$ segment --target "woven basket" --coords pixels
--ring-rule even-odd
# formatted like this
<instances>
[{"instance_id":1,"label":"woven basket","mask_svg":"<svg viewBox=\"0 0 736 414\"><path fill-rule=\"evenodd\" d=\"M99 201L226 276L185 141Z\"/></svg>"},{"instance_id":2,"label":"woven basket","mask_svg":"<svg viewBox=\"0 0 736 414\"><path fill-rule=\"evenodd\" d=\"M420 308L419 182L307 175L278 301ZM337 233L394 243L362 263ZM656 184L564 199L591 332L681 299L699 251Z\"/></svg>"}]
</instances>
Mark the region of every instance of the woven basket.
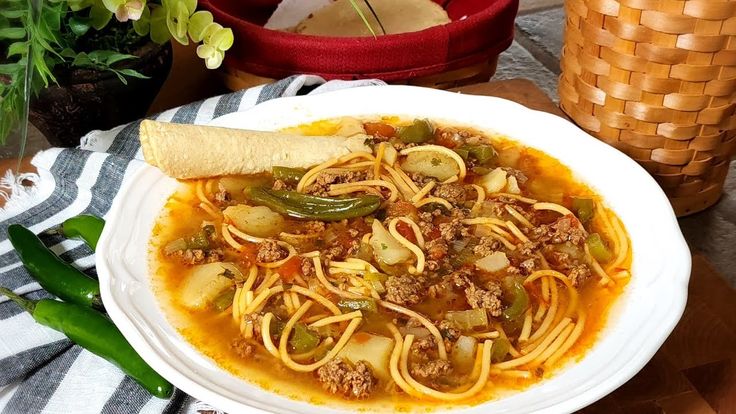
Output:
<instances>
[{"instance_id":1,"label":"woven basket","mask_svg":"<svg viewBox=\"0 0 736 414\"><path fill-rule=\"evenodd\" d=\"M559 88L561 107L580 127L631 156L652 174L668 195L678 217L705 209L719 200L736 142L736 1L700 0L564 0L567 16Z\"/></svg>"},{"instance_id":2,"label":"woven basket","mask_svg":"<svg viewBox=\"0 0 736 414\"><path fill-rule=\"evenodd\" d=\"M226 55L223 72L226 84L230 89L237 90L294 74L316 74L328 79L379 78L391 83L407 84L443 88L450 88L489 80L495 72L498 55L510 45L513 39L514 20L518 7L518 0L432 0L444 7L452 21L448 24L432 27L421 31L373 37L336 37L305 35L266 29L263 25L279 0L260 0L254 3L237 0L200 0L201 6L212 12L218 22L233 29L235 40L234 46Z\"/></svg>"}]
</instances>

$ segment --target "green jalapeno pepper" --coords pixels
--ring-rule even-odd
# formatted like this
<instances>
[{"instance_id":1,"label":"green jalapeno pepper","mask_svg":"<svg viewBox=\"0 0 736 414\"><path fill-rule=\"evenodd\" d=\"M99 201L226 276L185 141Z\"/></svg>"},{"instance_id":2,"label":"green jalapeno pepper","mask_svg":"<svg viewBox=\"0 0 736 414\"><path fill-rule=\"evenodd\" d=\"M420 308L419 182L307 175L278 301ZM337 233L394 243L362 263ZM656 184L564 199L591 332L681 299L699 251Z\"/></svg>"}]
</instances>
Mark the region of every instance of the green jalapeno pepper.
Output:
<instances>
[{"instance_id":1,"label":"green jalapeno pepper","mask_svg":"<svg viewBox=\"0 0 736 414\"><path fill-rule=\"evenodd\" d=\"M61 332L77 344L117 366L126 374L132 378L153 395L160 398L169 398L173 391L173 386L149 366L135 351L109 318L97 311L77 304L48 299L33 301L20 297L8 289L0 287L0 294L5 295L31 314L34 319L40 324Z\"/></svg>"},{"instance_id":2,"label":"green jalapeno pepper","mask_svg":"<svg viewBox=\"0 0 736 414\"><path fill-rule=\"evenodd\" d=\"M321 197L299 193L294 191L274 190L262 187L254 187L246 190L245 194L247 199L254 204L266 206L277 212L296 218L326 221L333 221L369 215L379 208L381 201L380 197L371 195L349 198L335 198Z\"/></svg>"},{"instance_id":3,"label":"green jalapeno pepper","mask_svg":"<svg viewBox=\"0 0 736 414\"><path fill-rule=\"evenodd\" d=\"M507 321L515 320L521 317L527 309L529 302L528 294L522 282L519 278L511 277L506 277L503 281L503 286L505 290L511 298L511 303L502 313L503 318Z\"/></svg>"},{"instance_id":4,"label":"green jalapeno pepper","mask_svg":"<svg viewBox=\"0 0 736 414\"><path fill-rule=\"evenodd\" d=\"M597 233L591 233L586 240L587 245L590 253L598 262L605 263L611 260L612 254L610 250L609 250L601 236Z\"/></svg>"},{"instance_id":5,"label":"green jalapeno pepper","mask_svg":"<svg viewBox=\"0 0 736 414\"><path fill-rule=\"evenodd\" d=\"M98 281L88 276L64 261L51 251L33 232L18 224L13 224L8 227L8 238L31 275L45 290L65 301L85 306L91 306L99 309L103 309Z\"/></svg>"},{"instance_id":6,"label":"green jalapeno pepper","mask_svg":"<svg viewBox=\"0 0 736 414\"><path fill-rule=\"evenodd\" d=\"M70 238L81 239L94 251L96 250L96 246L106 221L101 218L93 215L83 214L68 219L63 222L61 227L62 233L65 237Z\"/></svg>"},{"instance_id":7,"label":"green jalapeno pepper","mask_svg":"<svg viewBox=\"0 0 736 414\"><path fill-rule=\"evenodd\" d=\"M423 143L428 141L433 137L434 129L429 121L425 119L416 119L412 124L400 127L397 130L396 136L405 144L412 143Z\"/></svg>"},{"instance_id":8,"label":"green jalapeno pepper","mask_svg":"<svg viewBox=\"0 0 736 414\"><path fill-rule=\"evenodd\" d=\"M579 220L584 224L588 222L593 218L595 205L593 200L589 198L584 198L572 197L572 209L575 213Z\"/></svg>"}]
</instances>

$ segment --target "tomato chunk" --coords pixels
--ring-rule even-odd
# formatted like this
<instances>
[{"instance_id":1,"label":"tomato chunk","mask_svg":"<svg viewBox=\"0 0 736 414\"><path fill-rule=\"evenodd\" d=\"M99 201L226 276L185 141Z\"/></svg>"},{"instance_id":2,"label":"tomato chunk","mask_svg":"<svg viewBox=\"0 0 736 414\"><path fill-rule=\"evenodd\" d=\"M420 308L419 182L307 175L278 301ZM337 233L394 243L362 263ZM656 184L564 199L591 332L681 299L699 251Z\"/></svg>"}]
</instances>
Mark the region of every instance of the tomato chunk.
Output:
<instances>
[{"instance_id":1,"label":"tomato chunk","mask_svg":"<svg viewBox=\"0 0 736 414\"><path fill-rule=\"evenodd\" d=\"M395 128L391 125L379 122L368 122L363 125L365 130L367 134L375 137L390 138L394 137L396 132Z\"/></svg>"}]
</instances>

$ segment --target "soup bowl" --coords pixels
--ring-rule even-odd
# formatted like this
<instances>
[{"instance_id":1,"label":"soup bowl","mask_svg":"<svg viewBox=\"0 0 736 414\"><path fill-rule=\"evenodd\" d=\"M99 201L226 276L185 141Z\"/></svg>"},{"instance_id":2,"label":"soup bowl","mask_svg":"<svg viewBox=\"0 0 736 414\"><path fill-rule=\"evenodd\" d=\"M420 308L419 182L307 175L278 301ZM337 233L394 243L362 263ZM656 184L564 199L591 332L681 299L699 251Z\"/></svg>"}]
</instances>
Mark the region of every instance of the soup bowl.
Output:
<instances>
[{"instance_id":1,"label":"soup bowl","mask_svg":"<svg viewBox=\"0 0 736 414\"><path fill-rule=\"evenodd\" d=\"M638 372L652 357L675 327L685 307L690 269L690 254L668 200L656 183L640 166L617 150L591 137L563 118L529 109L507 100L405 86L376 86L350 89L311 96L276 99L259 105L248 111L226 115L211 122L215 126L261 130L275 130L335 117L390 115L426 118L453 125L471 127L491 134L499 134L555 157L572 170L574 178L584 183L600 195L607 206L615 212L629 232L633 255L631 280L612 308L606 323L595 343L582 357L568 363L550 377L519 392L474 406L456 408L453 412L470 414L493 413L571 412L594 402L617 388ZM149 269L149 241L154 223L167 199L178 187L177 181L166 176L158 168L142 165L129 172L107 218L107 223L98 244L97 267L104 302L110 316L131 344L150 365L180 389L220 409L234 413L346 413L344 408L314 405L269 392L229 373L191 346L167 320L153 289Z\"/></svg>"}]
</instances>

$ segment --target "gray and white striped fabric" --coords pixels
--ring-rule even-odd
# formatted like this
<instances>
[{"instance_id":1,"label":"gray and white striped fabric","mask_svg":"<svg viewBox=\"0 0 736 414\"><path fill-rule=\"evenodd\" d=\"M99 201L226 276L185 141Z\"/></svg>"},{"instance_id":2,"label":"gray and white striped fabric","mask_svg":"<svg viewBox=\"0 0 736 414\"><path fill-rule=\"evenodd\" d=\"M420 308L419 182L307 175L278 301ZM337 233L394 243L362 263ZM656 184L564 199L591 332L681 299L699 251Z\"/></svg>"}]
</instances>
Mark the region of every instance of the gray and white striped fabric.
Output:
<instances>
[{"instance_id":1,"label":"gray and white striped fabric","mask_svg":"<svg viewBox=\"0 0 736 414\"><path fill-rule=\"evenodd\" d=\"M190 397L178 390L169 401L153 398L114 366L73 344L61 334L36 324L31 317L0 295L0 413L98 413L174 413L192 411L198 406ZM0 182L0 187L14 190L0 216L0 284L32 299L50 297L30 277L7 240L7 225L18 222L39 234L60 224L64 219L83 213L105 216L122 183L143 164L139 143L138 129L140 120L108 131L94 131L82 138L80 148L70 149L54 148L38 153L32 161L39 174L14 177L9 173ZM376 80L327 82L316 76L299 75L275 83L204 100L167 111L152 118L164 122L203 124L220 115L247 110L260 102L279 97L296 95L310 90L310 95L355 86L384 84ZM66 261L94 276L94 256L84 243L51 234L42 234L42 240ZM16 183L22 177L36 182L31 191L23 191Z\"/></svg>"}]
</instances>

